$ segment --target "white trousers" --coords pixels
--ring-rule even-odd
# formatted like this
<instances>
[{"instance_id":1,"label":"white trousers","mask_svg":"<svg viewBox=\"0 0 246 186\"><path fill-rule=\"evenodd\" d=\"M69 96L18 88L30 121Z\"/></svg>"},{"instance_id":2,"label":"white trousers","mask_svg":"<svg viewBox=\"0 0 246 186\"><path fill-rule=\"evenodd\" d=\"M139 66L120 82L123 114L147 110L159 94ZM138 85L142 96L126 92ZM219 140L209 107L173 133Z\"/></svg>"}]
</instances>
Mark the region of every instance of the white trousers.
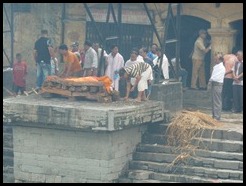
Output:
<instances>
[{"instance_id":1,"label":"white trousers","mask_svg":"<svg viewBox=\"0 0 246 186\"><path fill-rule=\"evenodd\" d=\"M150 66L148 69L141 74L141 78L139 82L138 83L138 91L145 91L143 90L148 89L148 80L152 80L153 78L152 68Z\"/></svg>"}]
</instances>

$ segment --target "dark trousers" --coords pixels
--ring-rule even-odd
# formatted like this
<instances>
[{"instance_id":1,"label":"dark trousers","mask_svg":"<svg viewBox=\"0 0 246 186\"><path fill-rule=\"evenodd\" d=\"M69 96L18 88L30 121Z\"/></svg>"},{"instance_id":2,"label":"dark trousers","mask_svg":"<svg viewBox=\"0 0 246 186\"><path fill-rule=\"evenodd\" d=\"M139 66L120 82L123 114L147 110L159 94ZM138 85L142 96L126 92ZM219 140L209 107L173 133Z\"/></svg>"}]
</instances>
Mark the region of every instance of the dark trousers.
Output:
<instances>
[{"instance_id":1,"label":"dark trousers","mask_svg":"<svg viewBox=\"0 0 246 186\"><path fill-rule=\"evenodd\" d=\"M241 112L243 109L243 86L239 85L233 85L233 110L236 112Z\"/></svg>"},{"instance_id":2,"label":"dark trousers","mask_svg":"<svg viewBox=\"0 0 246 186\"><path fill-rule=\"evenodd\" d=\"M233 79L229 78L224 78L224 80L222 92L222 109L225 110L231 110L232 108L233 93L232 82L233 84Z\"/></svg>"},{"instance_id":3,"label":"dark trousers","mask_svg":"<svg viewBox=\"0 0 246 186\"><path fill-rule=\"evenodd\" d=\"M14 90L17 96L20 90L21 94L24 94L25 88L26 87L21 87L14 84Z\"/></svg>"}]
</instances>

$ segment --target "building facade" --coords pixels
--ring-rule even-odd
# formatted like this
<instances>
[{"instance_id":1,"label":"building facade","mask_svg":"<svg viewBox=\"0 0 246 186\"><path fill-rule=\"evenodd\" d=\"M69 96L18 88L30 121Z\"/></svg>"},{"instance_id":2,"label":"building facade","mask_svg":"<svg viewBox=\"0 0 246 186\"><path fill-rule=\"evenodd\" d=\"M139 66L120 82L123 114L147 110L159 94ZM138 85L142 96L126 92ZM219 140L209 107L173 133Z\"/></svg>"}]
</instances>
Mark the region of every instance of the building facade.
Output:
<instances>
[{"instance_id":1,"label":"building facade","mask_svg":"<svg viewBox=\"0 0 246 186\"><path fill-rule=\"evenodd\" d=\"M69 4L57 3L24 3L27 7L15 4L13 10L13 29L9 25L9 21L11 24L11 3L4 3L6 11L3 11L3 47L9 59L11 59L11 32L4 32L7 30L13 30L13 57L17 53L22 53L29 66L29 74L27 84L30 88L35 85L35 64L33 54L34 42L40 35L40 29L47 29L50 37L53 41L55 46L59 46L62 42L68 45L75 41L79 41L81 49L85 39L91 39L99 42L108 50L110 44L114 43L118 40L110 40L110 36L118 36L119 32L117 25L121 27L121 33L122 41L119 45L120 51L123 55L126 61L131 56L128 53L132 47L139 47L143 46L150 47L151 42L159 44L146 12L142 3L121 3L122 9L121 13L118 12L118 3L113 3L109 13L108 3L87 3L95 22L103 40L102 42L96 31L83 3L73 3ZM207 29L211 39L212 45L211 53L216 52L230 53L234 47L243 49L243 3L181 3L180 50L181 65L189 71L191 71L189 55L192 49L194 40L197 35L199 29ZM164 25L167 14L168 7L168 3L146 3L155 24L156 29L162 40L165 33ZM166 47L167 57L171 58L173 54L172 45ZM208 63L206 72L209 74L211 57L207 56ZM4 54L3 61L4 66L8 66L8 59ZM174 17L176 16L176 9L174 5L173 9ZM115 23L113 13L117 22ZM118 16L120 13L121 16L120 20ZM60 59L60 55L56 56ZM121 21L121 24L117 21Z\"/></svg>"}]
</instances>

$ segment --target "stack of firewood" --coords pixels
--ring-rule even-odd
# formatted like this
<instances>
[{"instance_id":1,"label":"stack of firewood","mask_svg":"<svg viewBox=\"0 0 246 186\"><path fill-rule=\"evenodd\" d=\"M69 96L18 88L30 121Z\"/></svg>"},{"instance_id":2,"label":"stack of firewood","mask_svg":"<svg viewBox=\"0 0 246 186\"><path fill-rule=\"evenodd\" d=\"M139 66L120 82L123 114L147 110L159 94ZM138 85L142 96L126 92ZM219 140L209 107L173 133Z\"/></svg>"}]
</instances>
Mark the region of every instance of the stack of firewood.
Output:
<instances>
[{"instance_id":1,"label":"stack of firewood","mask_svg":"<svg viewBox=\"0 0 246 186\"><path fill-rule=\"evenodd\" d=\"M42 88L42 93L46 93L57 94L69 97L84 97L92 100L96 100L100 102L110 102L113 100L118 100L118 93L114 91L108 92L105 86L105 83L96 77L84 77L74 78L76 77L70 78L61 78L57 76L48 76L44 82ZM105 80L105 76L103 79ZM110 78L109 81L111 81Z\"/></svg>"}]
</instances>

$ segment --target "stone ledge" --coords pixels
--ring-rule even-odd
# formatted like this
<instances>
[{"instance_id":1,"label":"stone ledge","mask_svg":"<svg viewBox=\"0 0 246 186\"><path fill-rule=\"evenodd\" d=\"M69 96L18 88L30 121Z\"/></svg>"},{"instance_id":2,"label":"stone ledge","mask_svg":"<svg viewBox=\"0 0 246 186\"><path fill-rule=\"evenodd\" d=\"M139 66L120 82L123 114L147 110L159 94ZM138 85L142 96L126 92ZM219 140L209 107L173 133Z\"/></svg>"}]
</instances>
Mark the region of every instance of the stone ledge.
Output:
<instances>
[{"instance_id":1,"label":"stone ledge","mask_svg":"<svg viewBox=\"0 0 246 186\"><path fill-rule=\"evenodd\" d=\"M38 95L33 95L29 96L19 96L21 97L3 99L3 115L6 121L13 123L32 123L38 127L43 126L57 126L62 127L77 128L81 129L85 128L97 131L111 131L120 130L127 127L131 127L147 123L151 123L163 121L165 113L164 107L164 103L159 101L147 101L139 103L136 103L132 101L127 102L119 101L111 103L101 103L89 101L69 101L65 98L44 98Z\"/></svg>"}]
</instances>

